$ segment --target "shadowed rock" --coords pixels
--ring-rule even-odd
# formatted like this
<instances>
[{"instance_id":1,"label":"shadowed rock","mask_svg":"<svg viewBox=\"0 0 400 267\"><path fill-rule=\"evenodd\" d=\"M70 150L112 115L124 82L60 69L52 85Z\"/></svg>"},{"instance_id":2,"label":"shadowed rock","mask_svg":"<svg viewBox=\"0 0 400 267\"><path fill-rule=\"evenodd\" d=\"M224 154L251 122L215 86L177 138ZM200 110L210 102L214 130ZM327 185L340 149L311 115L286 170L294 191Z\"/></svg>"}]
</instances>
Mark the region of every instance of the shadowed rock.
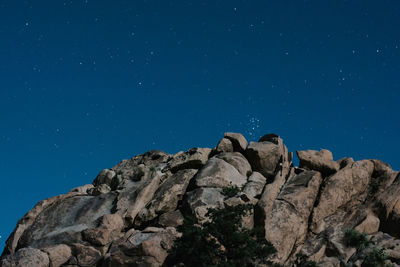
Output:
<instances>
[{"instance_id":1,"label":"shadowed rock","mask_svg":"<svg viewBox=\"0 0 400 267\"><path fill-rule=\"evenodd\" d=\"M173 156L172 160L169 162L167 167L170 171L174 173L180 170L185 169L198 169L200 168L207 162L211 149L207 148L193 148L185 152L180 152Z\"/></svg>"},{"instance_id":2,"label":"shadowed rock","mask_svg":"<svg viewBox=\"0 0 400 267\"><path fill-rule=\"evenodd\" d=\"M233 151L239 152L242 153L244 152L247 146L247 141L242 134L238 133L236 133L228 132L224 134L224 138L226 138L230 140L233 146Z\"/></svg>"},{"instance_id":3,"label":"shadowed rock","mask_svg":"<svg viewBox=\"0 0 400 267\"><path fill-rule=\"evenodd\" d=\"M220 140L215 149L216 154L217 153L226 152L233 152L234 150L233 144L231 140L225 137Z\"/></svg>"}]
</instances>

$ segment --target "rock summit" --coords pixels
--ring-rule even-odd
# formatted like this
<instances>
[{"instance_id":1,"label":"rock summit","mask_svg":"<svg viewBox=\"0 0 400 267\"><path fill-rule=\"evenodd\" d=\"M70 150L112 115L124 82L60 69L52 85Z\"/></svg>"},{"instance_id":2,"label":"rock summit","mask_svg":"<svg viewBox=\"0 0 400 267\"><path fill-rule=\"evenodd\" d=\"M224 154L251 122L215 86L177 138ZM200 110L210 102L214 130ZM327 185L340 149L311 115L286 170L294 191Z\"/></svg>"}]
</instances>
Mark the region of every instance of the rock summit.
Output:
<instances>
[{"instance_id":1,"label":"rock summit","mask_svg":"<svg viewBox=\"0 0 400 267\"><path fill-rule=\"evenodd\" d=\"M362 266L361 250L347 245L343 234L350 229L361 233L375 246L385 253L386 264L400 265L400 175L387 164L375 159L355 161L351 158L334 160L331 152L325 149L319 151L309 150L296 152L299 162L298 168L292 163L293 153L288 151L281 138L275 134L267 134L257 142L249 142L239 133L226 133L214 148L194 148L174 155L154 150L124 161L109 169L102 170L91 184L72 189L69 193L43 200L19 220L13 232L8 239L0 260L0 267L22 266L42 267L71 266L169 266L167 259L171 249L182 234L179 229L188 215L193 216L199 225L208 221L207 213L209 209L220 209L244 203L252 206L249 215L242 219L245 228L262 227L266 238L277 251L268 260L284 266L300 266L298 257L304 257L320 266ZM228 187L239 188L239 193L227 199L222 190ZM265 266L255 262L253 266Z\"/></svg>"}]
</instances>

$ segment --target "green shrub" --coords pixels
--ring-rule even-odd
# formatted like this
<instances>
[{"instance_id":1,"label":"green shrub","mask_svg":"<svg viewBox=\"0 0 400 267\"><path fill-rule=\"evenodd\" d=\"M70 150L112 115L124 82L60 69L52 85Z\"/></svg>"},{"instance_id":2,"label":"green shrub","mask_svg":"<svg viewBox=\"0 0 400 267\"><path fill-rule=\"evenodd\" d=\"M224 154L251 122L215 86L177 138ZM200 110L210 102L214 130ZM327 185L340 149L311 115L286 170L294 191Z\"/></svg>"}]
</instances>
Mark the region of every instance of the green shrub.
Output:
<instances>
[{"instance_id":1,"label":"green shrub","mask_svg":"<svg viewBox=\"0 0 400 267\"><path fill-rule=\"evenodd\" d=\"M228 198L234 197L235 196L240 192L240 188L235 185L236 186L229 186L222 189L222 194Z\"/></svg>"},{"instance_id":2,"label":"green shrub","mask_svg":"<svg viewBox=\"0 0 400 267\"><path fill-rule=\"evenodd\" d=\"M347 229L344 234L343 240L346 246L353 247L357 248L359 256L358 259L362 260L361 267L390 267L390 265L386 264L385 265L385 261L388 257L383 248L377 247L373 247L373 242L369 241L365 233L362 234L355 230ZM369 247L372 249L365 249Z\"/></svg>"},{"instance_id":3,"label":"green shrub","mask_svg":"<svg viewBox=\"0 0 400 267\"><path fill-rule=\"evenodd\" d=\"M388 257L388 255L384 252L383 248L374 248L373 250L365 255L362 265L362 267L381 267L385 266L385 261Z\"/></svg>"},{"instance_id":4,"label":"green shrub","mask_svg":"<svg viewBox=\"0 0 400 267\"><path fill-rule=\"evenodd\" d=\"M253 230L243 229L241 226L242 217L251 209L251 206L245 205L240 205L233 207L228 207L224 209L210 209L207 215L211 220L200 227L194 218L186 218L183 226L180 230L183 236L177 240L173 248L170 252L170 256L168 260L169 265L173 265L178 263L182 263L186 266L209 266L238 267L254 266L254 262L264 263L268 264L267 257L276 252L275 248L265 239L262 229L257 228Z\"/></svg>"},{"instance_id":5,"label":"green shrub","mask_svg":"<svg viewBox=\"0 0 400 267\"><path fill-rule=\"evenodd\" d=\"M357 250L362 250L368 246L370 242L368 241L367 236L365 233L360 233L356 230L352 229L348 229L346 230L345 230L343 239L344 243L347 247L353 247L359 249Z\"/></svg>"}]
</instances>

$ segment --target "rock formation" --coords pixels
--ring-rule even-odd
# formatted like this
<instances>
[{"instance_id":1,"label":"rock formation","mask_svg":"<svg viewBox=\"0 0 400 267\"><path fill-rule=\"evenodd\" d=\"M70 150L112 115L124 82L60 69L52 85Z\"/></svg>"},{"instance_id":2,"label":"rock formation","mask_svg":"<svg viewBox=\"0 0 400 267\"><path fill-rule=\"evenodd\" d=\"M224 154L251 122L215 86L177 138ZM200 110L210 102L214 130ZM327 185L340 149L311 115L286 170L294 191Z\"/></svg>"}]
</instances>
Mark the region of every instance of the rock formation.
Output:
<instances>
[{"instance_id":1,"label":"rock formation","mask_svg":"<svg viewBox=\"0 0 400 267\"><path fill-rule=\"evenodd\" d=\"M246 228L258 226L264 227L266 239L271 242L277 251L270 260L285 266L296 266L300 254L322 266L342 266L355 262L357 267L357 250L344 245L343 234L346 229L353 229L366 234L369 240L383 249L388 256L387 262L397 267L400 261L400 175L388 165L378 160L356 160L346 158L334 161L331 151L296 151L301 166L295 167L292 162L293 153L289 152L280 137L274 134L265 135L257 142L249 142L239 133L226 133L215 148L195 148L172 155L159 151L151 151L123 161L110 169L102 170L91 184L76 188L65 194L40 201L35 207L19 220L15 229L8 239L1 258L0 266L83 266L165 266L169 251L180 236L179 226L183 224L185 215L194 215L200 225L210 219L206 215L209 208L222 209L227 206L245 203L252 205L252 211L244 222ZM223 188L237 186L241 190L237 197L225 199L222 193Z\"/></svg>"}]
</instances>

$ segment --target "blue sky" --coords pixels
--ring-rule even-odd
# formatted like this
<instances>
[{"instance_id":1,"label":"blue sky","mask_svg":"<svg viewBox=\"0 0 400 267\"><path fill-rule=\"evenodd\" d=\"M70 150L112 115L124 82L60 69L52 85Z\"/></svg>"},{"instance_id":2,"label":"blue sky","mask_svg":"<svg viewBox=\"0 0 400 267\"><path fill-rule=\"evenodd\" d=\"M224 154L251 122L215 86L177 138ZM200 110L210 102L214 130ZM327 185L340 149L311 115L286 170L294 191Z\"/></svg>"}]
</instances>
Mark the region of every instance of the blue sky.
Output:
<instances>
[{"instance_id":1,"label":"blue sky","mask_svg":"<svg viewBox=\"0 0 400 267\"><path fill-rule=\"evenodd\" d=\"M0 0L0 171L1 175L0 242L1 247L18 220L41 199L64 193L76 186L90 183L101 169L112 167L121 160L156 148L172 153L194 147L214 147L225 131L241 132L250 140L257 140L262 134L274 132L282 136L290 151L326 148L333 152L335 159L351 155L354 159L379 158L400 171L399 114L400 78L400 1L330 1L324 0L294 1L153 1L104 0L40 1L22 1Z\"/></svg>"}]
</instances>

